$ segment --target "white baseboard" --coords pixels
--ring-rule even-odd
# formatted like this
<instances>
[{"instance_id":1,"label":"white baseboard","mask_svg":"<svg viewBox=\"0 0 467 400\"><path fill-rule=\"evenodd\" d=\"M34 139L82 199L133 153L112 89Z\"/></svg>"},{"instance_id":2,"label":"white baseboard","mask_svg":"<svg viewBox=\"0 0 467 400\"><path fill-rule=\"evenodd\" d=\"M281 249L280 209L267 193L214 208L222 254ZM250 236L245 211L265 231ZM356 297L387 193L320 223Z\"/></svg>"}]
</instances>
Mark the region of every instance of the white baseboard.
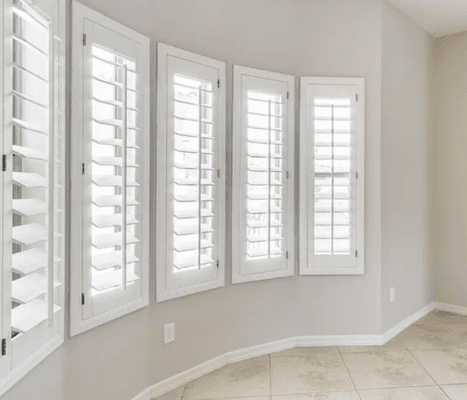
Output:
<instances>
[{"instance_id":1,"label":"white baseboard","mask_svg":"<svg viewBox=\"0 0 467 400\"><path fill-rule=\"evenodd\" d=\"M226 365L237 362L272 353L297 347L343 346L376 346L384 344L410 325L430 312L435 308L436 303L432 303L407 318L384 334L380 335L346 335L324 336L304 336L285 339L227 353L192 368L158 383L152 386L132 399L134 400L150 400L163 395L175 389ZM467 307L465 312L467 315Z\"/></svg>"},{"instance_id":2,"label":"white baseboard","mask_svg":"<svg viewBox=\"0 0 467 400\"><path fill-rule=\"evenodd\" d=\"M455 313L463 315L467 315L467 307L466 307L455 305L448 304L444 303L434 302L434 308L439 310L444 311Z\"/></svg>"}]
</instances>

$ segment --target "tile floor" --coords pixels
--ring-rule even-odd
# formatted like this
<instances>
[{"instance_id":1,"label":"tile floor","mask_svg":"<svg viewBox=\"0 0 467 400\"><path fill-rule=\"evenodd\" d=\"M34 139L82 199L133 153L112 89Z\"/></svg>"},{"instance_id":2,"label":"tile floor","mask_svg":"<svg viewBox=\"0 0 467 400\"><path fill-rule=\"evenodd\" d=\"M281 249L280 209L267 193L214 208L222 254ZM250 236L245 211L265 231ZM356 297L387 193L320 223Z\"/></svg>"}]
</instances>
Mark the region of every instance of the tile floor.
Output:
<instances>
[{"instance_id":1,"label":"tile floor","mask_svg":"<svg viewBox=\"0 0 467 400\"><path fill-rule=\"evenodd\" d=\"M384 346L296 348L228 365L202 377L161 397L156 400L205 400L209 399L238 400L467 400L467 317L436 310L407 328Z\"/></svg>"}]
</instances>

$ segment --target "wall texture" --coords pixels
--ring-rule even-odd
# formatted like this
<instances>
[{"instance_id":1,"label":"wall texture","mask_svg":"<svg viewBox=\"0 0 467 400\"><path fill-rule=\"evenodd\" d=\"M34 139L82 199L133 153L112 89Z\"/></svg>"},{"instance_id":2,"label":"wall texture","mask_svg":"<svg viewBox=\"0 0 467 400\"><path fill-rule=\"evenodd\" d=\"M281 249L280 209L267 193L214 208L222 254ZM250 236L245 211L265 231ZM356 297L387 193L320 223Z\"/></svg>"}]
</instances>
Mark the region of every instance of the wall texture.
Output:
<instances>
[{"instance_id":1,"label":"wall texture","mask_svg":"<svg viewBox=\"0 0 467 400\"><path fill-rule=\"evenodd\" d=\"M430 152L433 133L431 129L428 92L431 80L429 66L430 44L430 36L389 4L384 1L383 6L382 64L382 88L381 187L382 209L382 303L383 331L385 331L430 303L430 296L428 252L429 251L427 230L430 215L428 205L431 176L428 172L433 159ZM389 295L391 286L395 288L396 301L391 304Z\"/></svg>"},{"instance_id":2,"label":"wall texture","mask_svg":"<svg viewBox=\"0 0 467 400\"><path fill-rule=\"evenodd\" d=\"M467 280L466 268L467 258L467 210L466 206L467 186L467 144L466 137L467 113L467 32L433 40L436 120L436 202L434 227L436 246L434 275L433 282L433 294L436 301L467 307L467 298L466 294Z\"/></svg>"},{"instance_id":3,"label":"wall texture","mask_svg":"<svg viewBox=\"0 0 467 400\"><path fill-rule=\"evenodd\" d=\"M382 146L381 116L382 102L383 0L174 0L170 1L138 0L83 0L84 4L150 37L153 43L152 86L155 90L155 42L159 41L224 61L227 65L227 115L228 161L230 166L231 133L232 65L237 64L297 75L366 77L366 210L365 217L366 239L366 271L364 276L346 277L294 277L231 286L231 266L227 263L226 287L155 305L155 253L152 249L151 278L151 305L146 308L71 339L4 396L1 400L20 400L32 398L36 400L128 400L153 384L227 352L294 336L354 334L382 334L381 300L382 274L381 166ZM422 253L426 246L419 231L425 220L418 212L414 217L415 231L406 229L405 234L418 234L416 254L422 258L411 273L414 280L424 280L426 258ZM410 26L405 34L415 33L416 60L410 61L409 72L401 72L407 80L421 64L423 37L421 32ZM155 126L155 93L153 89L152 108L152 174L155 178L156 131ZM163 346L163 324L176 323L176 342ZM411 180L425 177L424 153L417 153L417 165L424 169L416 178L411 175L402 183L407 186ZM389 135L395 134L399 142L403 141L403 128L397 126L382 133L391 147ZM414 156L403 149L389 147L405 163ZM409 146L425 143L420 130L410 135ZM423 303L424 295L421 290L421 296L406 297L413 309ZM230 212L231 182L229 169L227 188L227 216ZM155 250L156 227L153 221L151 241ZM409 205L413 208L417 199L423 200L423 194L414 194L415 198ZM395 171L384 169L397 177L402 171L399 166ZM414 88L422 95L421 82L417 80ZM416 122L423 119L423 110L417 110ZM413 259L410 249L402 245L406 255ZM231 250L229 236L226 243L228 256ZM417 126L408 113L410 127ZM156 187L153 180L152 193L155 202ZM406 218L405 212L399 211L398 219ZM298 111L295 131L298 138ZM425 191L425 183L416 187ZM404 49L404 56L409 56L408 49ZM402 271L405 265L394 267Z\"/></svg>"}]
</instances>

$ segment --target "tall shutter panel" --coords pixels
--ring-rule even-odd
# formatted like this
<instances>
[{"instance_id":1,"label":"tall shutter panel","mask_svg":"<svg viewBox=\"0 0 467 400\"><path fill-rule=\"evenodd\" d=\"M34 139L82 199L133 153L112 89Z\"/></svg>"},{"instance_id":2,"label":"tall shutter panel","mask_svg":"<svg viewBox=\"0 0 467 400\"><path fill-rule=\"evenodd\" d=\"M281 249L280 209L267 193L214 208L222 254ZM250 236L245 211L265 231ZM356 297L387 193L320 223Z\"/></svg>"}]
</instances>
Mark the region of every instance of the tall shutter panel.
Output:
<instances>
[{"instance_id":1,"label":"tall shutter panel","mask_svg":"<svg viewBox=\"0 0 467 400\"><path fill-rule=\"evenodd\" d=\"M359 84L311 84L306 86L304 94L306 98L303 118L307 119L306 131L301 133L306 135L306 149L308 158L306 174L302 183L306 181L307 197L306 205L302 203L302 210L306 210L307 222L307 263L317 273L359 273L360 267L358 253L363 257L362 238L363 199L361 185L363 181L363 176L358 181L357 177L363 156L361 130L357 98L357 94L361 89Z\"/></svg>"},{"instance_id":2,"label":"tall shutter panel","mask_svg":"<svg viewBox=\"0 0 467 400\"><path fill-rule=\"evenodd\" d=\"M89 18L84 20L83 32L86 36L86 44L80 46L82 69L81 77L75 77L82 80L82 125L80 147L82 151L81 162L75 162L74 167L81 172L81 193L75 192L81 197L82 213L79 221L82 225L81 262L79 267L82 272L82 292L75 293L75 300L80 300L82 310L79 321L72 322L72 331L77 333L104 322L102 315L110 316L128 312L129 305L141 307L147 304L147 245L147 200L148 188L147 175L148 153L147 96L148 72L146 68L147 53L146 38L143 44L131 36ZM78 14L86 8L78 6Z\"/></svg>"},{"instance_id":3,"label":"tall shutter panel","mask_svg":"<svg viewBox=\"0 0 467 400\"><path fill-rule=\"evenodd\" d=\"M233 232L233 283L293 275L293 170L293 107L294 77L235 66L234 73L234 155L233 159L234 199Z\"/></svg>"},{"instance_id":4,"label":"tall shutter panel","mask_svg":"<svg viewBox=\"0 0 467 400\"><path fill-rule=\"evenodd\" d=\"M63 28L60 23L62 2L56 0L14 1L4 0L2 4L3 58L2 106L3 110L3 178L2 203L3 235L2 258L3 275L2 290L4 306L2 312L3 336L6 340L6 354L2 359L3 374L9 372L16 377L24 369L30 368L31 356L41 361L45 355L44 347L63 340L63 287L64 239L65 162L64 101ZM0 384L0 395L5 387Z\"/></svg>"},{"instance_id":5,"label":"tall shutter panel","mask_svg":"<svg viewBox=\"0 0 467 400\"><path fill-rule=\"evenodd\" d=\"M166 96L163 100L167 117L160 126L159 136L164 135L164 146L158 149L166 154L164 168L165 172L159 171L161 178L158 182L165 182L165 202L164 217L166 230L164 248L161 244L158 248L165 249L164 257L165 270L159 273L159 283L165 283L158 286L158 301L218 286L223 280L219 266L223 259L221 247L224 247L223 220L224 194L224 182L221 172L224 149L224 129L221 108L223 103L218 83L221 77L221 72L217 64L212 65L205 59L198 62L185 53L181 54L171 53L172 48L159 44L158 59L165 63L162 68L166 69L166 80L158 83L165 86L162 91ZM158 111L160 117L162 111L160 107ZM167 57L162 56L165 50Z\"/></svg>"}]
</instances>

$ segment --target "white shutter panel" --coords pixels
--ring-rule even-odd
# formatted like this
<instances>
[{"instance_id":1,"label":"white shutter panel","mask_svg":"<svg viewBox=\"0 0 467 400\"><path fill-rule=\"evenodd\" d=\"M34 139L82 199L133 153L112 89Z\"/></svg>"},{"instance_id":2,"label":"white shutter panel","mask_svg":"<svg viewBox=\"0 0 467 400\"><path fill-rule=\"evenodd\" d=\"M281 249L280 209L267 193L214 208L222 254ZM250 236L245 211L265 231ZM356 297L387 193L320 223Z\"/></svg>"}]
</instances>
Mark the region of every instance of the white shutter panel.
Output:
<instances>
[{"instance_id":1,"label":"white shutter panel","mask_svg":"<svg viewBox=\"0 0 467 400\"><path fill-rule=\"evenodd\" d=\"M294 261L293 229L294 223L293 205L294 113L294 77L238 66L234 66L234 141L233 166L233 283L280 277L293 275Z\"/></svg>"},{"instance_id":2,"label":"white shutter panel","mask_svg":"<svg viewBox=\"0 0 467 400\"><path fill-rule=\"evenodd\" d=\"M3 184L2 197L3 237L2 260L4 279L2 283L3 301L3 337L6 341L6 354L3 358L3 374L9 371L16 376L22 375L17 371L30 368L30 359L41 352L44 346L63 341L63 287L65 171L64 166L65 138L64 126L63 29L60 25L62 3L54 0L16 1L3 0L2 4L3 28L6 36L3 42L4 81L2 87L3 103ZM0 396L5 387L0 384ZM44 354L37 360L43 360Z\"/></svg>"},{"instance_id":3,"label":"white shutter panel","mask_svg":"<svg viewBox=\"0 0 467 400\"><path fill-rule=\"evenodd\" d=\"M126 34L125 30L115 29L117 24L78 4L77 19L82 18L83 13L89 14L91 18L85 18L81 30L76 30L75 48L83 68L75 77L78 86L81 81L82 109L75 108L75 117L82 115L82 121L78 135L81 139L77 147L81 149L81 162L74 162L75 174L80 173L81 188L77 187L75 195L81 197L82 215L76 210L76 215L82 227L82 242L78 236L75 242L77 252L81 252L79 270L82 276L81 292L74 291L75 310L81 308L81 312L77 311L72 326L73 335L146 305L148 300L147 275L148 205L148 140L149 134L147 121L148 59L148 40L135 33Z\"/></svg>"},{"instance_id":4,"label":"white shutter panel","mask_svg":"<svg viewBox=\"0 0 467 400\"><path fill-rule=\"evenodd\" d=\"M158 248L166 252L159 257L158 274L158 301L221 286L223 282L224 216L224 193L225 189L223 168L224 148L223 90L219 86L224 84L224 64L160 44L158 48L159 68L159 90L161 95L158 110L159 125L158 139L159 161L165 160L164 167L158 170L158 181L164 188L159 190L160 207L165 204L157 226L165 226L158 236Z\"/></svg>"},{"instance_id":5,"label":"white shutter panel","mask_svg":"<svg viewBox=\"0 0 467 400\"><path fill-rule=\"evenodd\" d=\"M302 108L302 117L305 122L302 126L301 138L302 154L306 161L303 168L301 210L305 210L306 218L301 219L303 239L302 244L306 240L302 255L302 262L307 262L302 267L302 271L319 274L352 274L361 273L363 266L363 174L363 128L357 95L363 105L362 82L336 83L315 82L306 84L302 78L303 101Z\"/></svg>"}]
</instances>

